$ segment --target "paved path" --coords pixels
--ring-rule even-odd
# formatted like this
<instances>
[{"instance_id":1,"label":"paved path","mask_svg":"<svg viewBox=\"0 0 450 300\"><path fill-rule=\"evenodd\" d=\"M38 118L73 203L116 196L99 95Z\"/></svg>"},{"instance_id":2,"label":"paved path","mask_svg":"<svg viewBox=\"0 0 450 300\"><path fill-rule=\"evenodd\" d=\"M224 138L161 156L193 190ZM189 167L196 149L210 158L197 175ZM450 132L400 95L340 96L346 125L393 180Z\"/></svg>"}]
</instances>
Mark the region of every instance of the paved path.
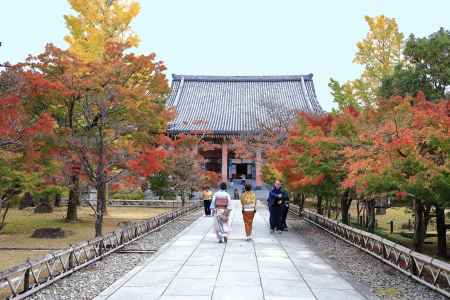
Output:
<instances>
[{"instance_id":1,"label":"paved path","mask_svg":"<svg viewBox=\"0 0 450 300\"><path fill-rule=\"evenodd\" d=\"M145 264L136 268L99 295L96 299L140 299L144 300L155 299L230 299L234 300L243 299L247 300L258 299L272 300L309 299L322 299L326 300L341 299L349 300L365 298L356 292L353 287L325 262L304 244L298 234L287 232L280 234L269 234L267 209L260 205L254 221L254 241L248 242L243 240L243 222L238 201L233 201L232 227L233 231L227 244L218 244L213 229L213 218L202 217L172 240Z\"/></svg>"}]
</instances>

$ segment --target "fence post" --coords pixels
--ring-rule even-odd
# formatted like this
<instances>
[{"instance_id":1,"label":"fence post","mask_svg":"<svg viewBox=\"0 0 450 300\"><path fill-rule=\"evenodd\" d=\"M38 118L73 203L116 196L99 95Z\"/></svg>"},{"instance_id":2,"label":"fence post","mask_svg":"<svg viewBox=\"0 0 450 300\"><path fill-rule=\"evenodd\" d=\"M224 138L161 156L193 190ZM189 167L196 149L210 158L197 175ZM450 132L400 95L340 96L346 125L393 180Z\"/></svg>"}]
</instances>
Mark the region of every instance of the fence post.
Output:
<instances>
[{"instance_id":1,"label":"fence post","mask_svg":"<svg viewBox=\"0 0 450 300\"><path fill-rule=\"evenodd\" d=\"M394 231L394 222L392 219L390 222L390 233L392 234Z\"/></svg>"},{"instance_id":2,"label":"fence post","mask_svg":"<svg viewBox=\"0 0 450 300\"><path fill-rule=\"evenodd\" d=\"M24 276L23 290L24 292L29 290L30 288L30 278L31 268L31 264L28 260L30 267L25 271Z\"/></svg>"},{"instance_id":3,"label":"fence post","mask_svg":"<svg viewBox=\"0 0 450 300\"><path fill-rule=\"evenodd\" d=\"M103 243L104 245L103 240L103 238L102 238L99 243L98 245L99 249L99 256L102 256L104 252Z\"/></svg>"},{"instance_id":4,"label":"fence post","mask_svg":"<svg viewBox=\"0 0 450 300\"><path fill-rule=\"evenodd\" d=\"M70 249L71 247L72 249L69 255L68 264L68 268L70 269L74 268L74 250L72 246L73 245L70 245Z\"/></svg>"}]
</instances>

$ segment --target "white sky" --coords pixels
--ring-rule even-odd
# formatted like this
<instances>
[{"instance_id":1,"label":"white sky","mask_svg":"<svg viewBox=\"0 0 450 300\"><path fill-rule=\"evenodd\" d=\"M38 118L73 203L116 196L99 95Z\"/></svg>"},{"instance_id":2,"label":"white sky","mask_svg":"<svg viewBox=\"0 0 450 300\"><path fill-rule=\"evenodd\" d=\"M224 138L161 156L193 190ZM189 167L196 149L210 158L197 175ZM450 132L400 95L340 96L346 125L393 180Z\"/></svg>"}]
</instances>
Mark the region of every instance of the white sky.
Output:
<instances>
[{"instance_id":1,"label":"white sky","mask_svg":"<svg viewBox=\"0 0 450 300\"><path fill-rule=\"evenodd\" d=\"M141 13L132 25L142 41L137 51L142 53L155 52L158 58L164 61L168 68L167 75L170 80L170 73L213 75L273 75L313 73L319 101L325 110L331 110L333 103L328 86L330 76L341 81L357 78L360 72L360 67L351 63L356 50L356 43L364 37L368 29L364 19L365 15L373 16L383 14L397 19L400 29L406 36L412 33L418 36L426 36L442 27L450 29L450 1L446 0L343 0L339 1L327 0L220 0L141 0ZM66 47L63 37L67 32L62 15L71 12L66 0L0 0L0 41L4 43L0 50L0 62L9 61L13 63L24 59L27 55L40 53L48 41L62 47Z\"/></svg>"}]
</instances>

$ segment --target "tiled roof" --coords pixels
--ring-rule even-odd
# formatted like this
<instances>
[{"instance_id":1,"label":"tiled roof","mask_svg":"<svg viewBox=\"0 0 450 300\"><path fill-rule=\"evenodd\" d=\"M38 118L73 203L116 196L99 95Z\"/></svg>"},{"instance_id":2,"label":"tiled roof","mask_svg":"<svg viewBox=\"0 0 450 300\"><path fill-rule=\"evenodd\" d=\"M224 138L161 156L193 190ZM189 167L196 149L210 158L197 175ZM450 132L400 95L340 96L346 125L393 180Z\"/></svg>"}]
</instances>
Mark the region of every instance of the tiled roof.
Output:
<instances>
[{"instance_id":1,"label":"tiled roof","mask_svg":"<svg viewBox=\"0 0 450 300\"><path fill-rule=\"evenodd\" d=\"M291 119L300 111L315 113L322 113L323 111L317 99L312 79L313 75L261 76L207 76L173 75L171 92L165 104L169 107L175 107L177 114L175 118L169 125L169 134L201 132L217 135L236 135L253 132L273 122L275 118Z\"/></svg>"}]
</instances>

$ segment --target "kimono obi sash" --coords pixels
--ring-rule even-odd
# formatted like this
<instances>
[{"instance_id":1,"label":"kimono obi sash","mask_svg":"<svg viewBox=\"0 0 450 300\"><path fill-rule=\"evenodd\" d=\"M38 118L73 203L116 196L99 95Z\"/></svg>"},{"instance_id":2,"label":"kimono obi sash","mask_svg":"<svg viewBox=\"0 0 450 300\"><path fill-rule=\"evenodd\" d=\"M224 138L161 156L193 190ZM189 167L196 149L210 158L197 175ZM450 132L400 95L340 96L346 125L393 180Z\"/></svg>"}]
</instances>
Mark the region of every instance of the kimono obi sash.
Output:
<instances>
[{"instance_id":1,"label":"kimono obi sash","mask_svg":"<svg viewBox=\"0 0 450 300\"><path fill-rule=\"evenodd\" d=\"M255 205L253 204L245 204L247 205L243 205L243 211L254 211L255 209Z\"/></svg>"},{"instance_id":2,"label":"kimono obi sash","mask_svg":"<svg viewBox=\"0 0 450 300\"><path fill-rule=\"evenodd\" d=\"M220 208L224 209L228 207L228 198L226 197L216 197L215 202L215 204L216 208Z\"/></svg>"}]
</instances>

